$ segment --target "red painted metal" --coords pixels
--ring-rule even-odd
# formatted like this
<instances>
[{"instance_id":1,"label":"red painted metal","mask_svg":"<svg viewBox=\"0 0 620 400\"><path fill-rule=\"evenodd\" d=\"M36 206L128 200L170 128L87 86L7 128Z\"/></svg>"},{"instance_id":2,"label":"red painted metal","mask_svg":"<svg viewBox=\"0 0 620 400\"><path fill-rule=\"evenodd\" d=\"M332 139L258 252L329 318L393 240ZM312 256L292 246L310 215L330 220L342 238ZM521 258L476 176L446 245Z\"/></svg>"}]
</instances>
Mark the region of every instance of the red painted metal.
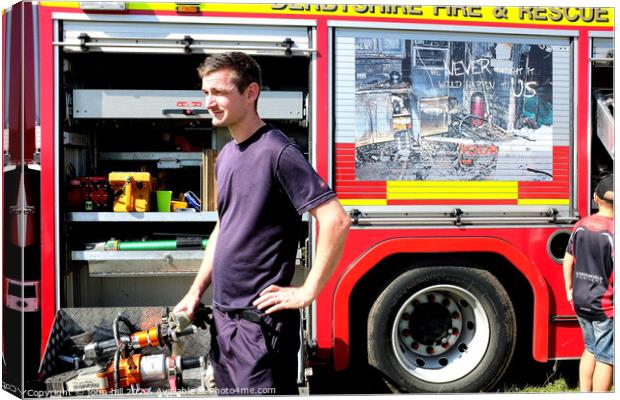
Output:
<instances>
[{"instance_id":1,"label":"red painted metal","mask_svg":"<svg viewBox=\"0 0 620 400\"><path fill-rule=\"evenodd\" d=\"M317 162L316 169L318 173L324 180L328 179L329 162L328 157L328 147L329 145L327 133L329 129L328 117L329 113L328 94L329 87L327 78L329 69L329 50L327 21L324 19L320 19L317 24L317 33L316 38L317 44L317 59L316 74L317 80L316 84L317 90L317 113L316 111L317 127L316 148Z\"/></svg>"},{"instance_id":2,"label":"red painted metal","mask_svg":"<svg viewBox=\"0 0 620 400\"><path fill-rule=\"evenodd\" d=\"M590 103L589 82L588 76L589 72L589 42L588 31L584 29L580 31L576 53L577 65L577 81L576 85L577 89L577 113L576 117L577 135L577 158L576 162L577 190L577 208L580 216L583 217L589 215L589 172L588 174L590 160L589 156L588 119L588 108Z\"/></svg>"},{"instance_id":3,"label":"red painted metal","mask_svg":"<svg viewBox=\"0 0 620 400\"><path fill-rule=\"evenodd\" d=\"M40 108L41 126L41 272L41 290L42 294L41 307L41 325L42 329L41 342L41 354L44 354L45 346L54 321L56 307L55 302L56 295L55 290L55 257L54 234L55 221L54 186L56 171L54 165L54 151L55 147L54 138L54 80L53 33L52 8L40 7L39 11L40 57L40 94L41 104Z\"/></svg>"},{"instance_id":4,"label":"red painted metal","mask_svg":"<svg viewBox=\"0 0 620 400\"><path fill-rule=\"evenodd\" d=\"M571 352L557 354L554 346L549 353L548 330L549 315L563 315L572 314L570 306L565 300L561 265L551 260L546 251L547 239L558 228L535 228L473 229L362 230L353 230L348 239L343 258L333 280L327 286L317 301L317 306L321 313L317 322L317 344L320 350L319 355L328 353L332 348L336 368L341 369L347 365L349 352L349 297L353 289L362 277L380 261L391 254L402 253L439 253L444 254L454 252L487 252L501 255L514 265L532 285L535 298L535 307L533 311L534 331L533 355L536 360L545 361L550 357L576 357L582 349L574 346Z\"/></svg>"}]
</instances>

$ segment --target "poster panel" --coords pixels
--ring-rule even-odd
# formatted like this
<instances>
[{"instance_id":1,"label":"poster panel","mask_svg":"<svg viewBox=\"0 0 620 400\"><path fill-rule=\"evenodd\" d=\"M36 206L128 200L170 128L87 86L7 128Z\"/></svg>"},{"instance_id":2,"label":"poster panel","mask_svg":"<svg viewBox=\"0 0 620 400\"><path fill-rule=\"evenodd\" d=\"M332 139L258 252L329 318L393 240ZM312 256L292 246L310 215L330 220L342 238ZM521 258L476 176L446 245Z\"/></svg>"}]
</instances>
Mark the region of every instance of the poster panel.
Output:
<instances>
[{"instance_id":1,"label":"poster panel","mask_svg":"<svg viewBox=\"0 0 620 400\"><path fill-rule=\"evenodd\" d=\"M547 45L500 42L429 40L364 36L355 38L355 178L361 181L551 181L553 168L553 48Z\"/></svg>"}]
</instances>

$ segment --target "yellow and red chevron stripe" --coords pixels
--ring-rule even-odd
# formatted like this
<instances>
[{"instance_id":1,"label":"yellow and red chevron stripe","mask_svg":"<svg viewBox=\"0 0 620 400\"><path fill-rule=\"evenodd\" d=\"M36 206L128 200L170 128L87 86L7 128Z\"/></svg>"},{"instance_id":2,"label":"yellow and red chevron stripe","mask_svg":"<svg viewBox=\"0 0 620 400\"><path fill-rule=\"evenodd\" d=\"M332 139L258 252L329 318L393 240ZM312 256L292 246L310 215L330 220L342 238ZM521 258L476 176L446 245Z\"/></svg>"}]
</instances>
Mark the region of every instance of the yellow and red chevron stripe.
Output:
<instances>
[{"instance_id":1,"label":"yellow and red chevron stripe","mask_svg":"<svg viewBox=\"0 0 620 400\"><path fill-rule=\"evenodd\" d=\"M553 181L549 182L487 181L357 181L355 174L355 155L354 144L336 144L335 188L342 204L350 206L423 205L446 205L453 204L484 205L568 205L570 189L570 150L568 146L553 146Z\"/></svg>"}]
</instances>

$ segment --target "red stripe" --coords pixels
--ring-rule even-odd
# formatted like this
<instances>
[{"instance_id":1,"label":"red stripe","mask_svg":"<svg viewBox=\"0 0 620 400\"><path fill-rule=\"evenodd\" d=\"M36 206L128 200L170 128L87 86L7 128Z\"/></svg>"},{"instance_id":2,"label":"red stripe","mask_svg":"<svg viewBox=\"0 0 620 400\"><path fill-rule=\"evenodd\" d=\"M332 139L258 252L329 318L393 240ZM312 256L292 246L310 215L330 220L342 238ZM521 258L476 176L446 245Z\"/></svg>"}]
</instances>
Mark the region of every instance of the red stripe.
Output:
<instances>
[{"instance_id":1,"label":"red stripe","mask_svg":"<svg viewBox=\"0 0 620 400\"><path fill-rule=\"evenodd\" d=\"M570 195L566 192L558 193L542 192L540 193L519 193L519 199L524 199L522 200L531 199L568 199Z\"/></svg>"},{"instance_id":2,"label":"red stripe","mask_svg":"<svg viewBox=\"0 0 620 400\"><path fill-rule=\"evenodd\" d=\"M41 323L42 329L41 334L41 355L43 355L48 336L51 330L55 316L55 263L54 230L55 223L54 214L54 178L55 174L54 165L54 108L53 101L54 97L53 52L52 40L53 36L52 9L45 7L39 7L40 23L39 27L40 37L40 72L41 76L40 97L41 105L40 109L41 127L41 296Z\"/></svg>"},{"instance_id":3,"label":"red stripe","mask_svg":"<svg viewBox=\"0 0 620 400\"><path fill-rule=\"evenodd\" d=\"M340 186L336 185L340 192L348 192L353 193L363 191L379 193L378 192L386 193L386 188L368 186L364 187L358 187Z\"/></svg>"},{"instance_id":4,"label":"red stripe","mask_svg":"<svg viewBox=\"0 0 620 400\"><path fill-rule=\"evenodd\" d=\"M348 182L342 181L338 182L336 182L344 186L349 187L358 187L356 188L365 187L371 187L386 188L387 186L386 181L350 181Z\"/></svg>"},{"instance_id":5,"label":"red stripe","mask_svg":"<svg viewBox=\"0 0 620 400\"><path fill-rule=\"evenodd\" d=\"M343 189L336 186L336 192L340 198L360 198L358 197L353 197L357 195L362 195L362 199L366 194L373 194L383 196L381 197L385 199L387 196L385 190L369 188L367 188L352 190Z\"/></svg>"},{"instance_id":6,"label":"red stripe","mask_svg":"<svg viewBox=\"0 0 620 400\"><path fill-rule=\"evenodd\" d=\"M554 182L546 183L538 182L538 184L533 183L519 182L519 190L543 190L548 188L555 189L565 189L569 188L568 182Z\"/></svg>"},{"instance_id":7,"label":"red stripe","mask_svg":"<svg viewBox=\"0 0 620 400\"><path fill-rule=\"evenodd\" d=\"M385 200L386 196L385 193L360 193L362 192L354 193L348 193L344 194L338 191L336 191L339 198L342 199L352 200L367 199L374 199Z\"/></svg>"},{"instance_id":8,"label":"red stripe","mask_svg":"<svg viewBox=\"0 0 620 400\"><path fill-rule=\"evenodd\" d=\"M316 152L317 152L316 169L318 173L323 179L327 180L330 163L328 156L328 134L329 129L328 118L329 111L328 98L328 79L321 79L328 75L328 65L329 61L328 52L329 46L327 21L324 19L318 21L317 26L317 56L316 71L318 79L316 85L317 89L316 98L317 107L316 114L317 123Z\"/></svg>"}]
</instances>

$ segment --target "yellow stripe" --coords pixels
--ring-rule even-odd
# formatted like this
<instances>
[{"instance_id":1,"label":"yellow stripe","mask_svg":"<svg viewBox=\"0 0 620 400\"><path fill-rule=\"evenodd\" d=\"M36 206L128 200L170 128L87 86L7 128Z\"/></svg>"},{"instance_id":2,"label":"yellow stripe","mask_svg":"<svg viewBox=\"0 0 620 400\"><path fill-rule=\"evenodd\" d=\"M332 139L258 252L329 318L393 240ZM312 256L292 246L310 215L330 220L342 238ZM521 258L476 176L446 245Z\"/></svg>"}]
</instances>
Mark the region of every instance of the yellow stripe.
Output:
<instances>
[{"instance_id":1,"label":"yellow stripe","mask_svg":"<svg viewBox=\"0 0 620 400\"><path fill-rule=\"evenodd\" d=\"M519 199L518 201L518 205L569 205L570 203L570 199Z\"/></svg>"},{"instance_id":2,"label":"yellow stripe","mask_svg":"<svg viewBox=\"0 0 620 400\"><path fill-rule=\"evenodd\" d=\"M44 7L67 8L79 8L79 2L70 2L50 1L43 1L39 4Z\"/></svg>"},{"instance_id":3,"label":"yellow stripe","mask_svg":"<svg viewBox=\"0 0 620 400\"><path fill-rule=\"evenodd\" d=\"M388 181L386 191L388 200L412 200L453 199L483 200L496 199L518 199L518 182L473 182L467 181L463 182L451 181Z\"/></svg>"},{"instance_id":4,"label":"yellow stripe","mask_svg":"<svg viewBox=\"0 0 620 400\"><path fill-rule=\"evenodd\" d=\"M519 199L517 205L570 205L570 200L568 199ZM357 205L360 206L364 205L369 206L383 206L387 205L387 200L377 199L338 199L343 206L353 206ZM495 199L514 199L514 197L503 197L499 196L485 197L460 197L462 196L454 197L445 196L441 199L475 199L479 200L488 199L492 200ZM437 197L432 198L416 197L411 197L403 198L393 197L392 200L437 200Z\"/></svg>"},{"instance_id":5,"label":"yellow stripe","mask_svg":"<svg viewBox=\"0 0 620 400\"><path fill-rule=\"evenodd\" d=\"M487 193L489 194L481 193L467 193L463 192L459 193L439 192L433 193L418 193L396 194L388 193L387 198L390 200L444 200L448 199L453 200L461 199L474 200L507 200L505 199L514 200L518 199L517 193Z\"/></svg>"},{"instance_id":6,"label":"yellow stripe","mask_svg":"<svg viewBox=\"0 0 620 400\"><path fill-rule=\"evenodd\" d=\"M147 3L133 2L127 4L128 10L137 10L160 11L176 11L176 3ZM200 11L203 11L203 5L201 5Z\"/></svg>"},{"instance_id":7,"label":"yellow stripe","mask_svg":"<svg viewBox=\"0 0 620 400\"><path fill-rule=\"evenodd\" d=\"M518 181L387 181L387 189L401 187L413 188L430 187L460 187L465 188L488 187L501 187L518 188Z\"/></svg>"},{"instance_id":8,"label":"yellow stripe","mask_svg":"<svg viewBox=\"0 0 620 400\"><path fill-rule=\"evenodd\" d=\"M427 187L415 188L392 188L387 191L388 194L401 195L409 193L415 194L418 193L426 193L430 194L435 193L465 193L463 194L472 193L515 193L515 189L511 188L495 188L491 187L465 188L443 187L438 187L432 188Z\"/></svg>"},{"instance_id":9,"label":"yellow stripe","mask_svg":"<svg viewBox=\"0 0 620 400\"><path fill-rule=\"evenodd\" d=\"M387 205L387 200L383 199L339 199L341 205L346 206L383 206Z\"/></svg>"},{"instance_id":10,"label":"yellow stripe","mask_svg":"<svg viewBox=\"0 0 620 400\"><path fill-rule=\"evenodd\" d=\"M373 19L387 18L406 20L414 19L432 21L486 23L513 24L525 24L546 26L551 25L577 27L581 26L602 27L614 27L614 8L558 7L504 7L496 6L462 7L395 5L365 5L361 4L353 5L305 4L301 3L279 4L241 4L237 3L223 4L196 3L202 12L216 12L233 13L237 12L280 15L324 16L351 17L361 17ZM131 2L127 4L129 10L175 10L175 3ZM52 7L79 8L78 2L53 2L43 1L41 5Z\"/></svg>"}]
</instances>

